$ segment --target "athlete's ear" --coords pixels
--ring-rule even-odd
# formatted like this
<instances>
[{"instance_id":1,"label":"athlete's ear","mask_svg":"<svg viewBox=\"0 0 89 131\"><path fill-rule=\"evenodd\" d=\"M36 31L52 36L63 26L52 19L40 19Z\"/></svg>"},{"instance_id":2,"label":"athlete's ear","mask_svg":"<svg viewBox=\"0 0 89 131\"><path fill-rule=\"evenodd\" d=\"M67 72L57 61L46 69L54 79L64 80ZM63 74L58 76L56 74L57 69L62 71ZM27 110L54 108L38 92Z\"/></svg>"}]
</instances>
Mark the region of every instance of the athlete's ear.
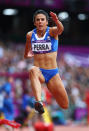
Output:
<instances>
[{"instance_id":1,"label":"athlete's ear","mask_svg":"<svg viewBox=\"0 0 89 131\"><path fill-rule=\"evenodd\" d=\"M46 23L48 26L48 21Z\"/></svg>"},{"instance_id":2,"label":"athlete's ear","mask_svg":"<svg viewBox=\"0 0 89 131\"><path fill-rule=\"evenodd\" d=\"M35 22L34 21L34 26L36 26Z\"/></svg>"}]
</instances>

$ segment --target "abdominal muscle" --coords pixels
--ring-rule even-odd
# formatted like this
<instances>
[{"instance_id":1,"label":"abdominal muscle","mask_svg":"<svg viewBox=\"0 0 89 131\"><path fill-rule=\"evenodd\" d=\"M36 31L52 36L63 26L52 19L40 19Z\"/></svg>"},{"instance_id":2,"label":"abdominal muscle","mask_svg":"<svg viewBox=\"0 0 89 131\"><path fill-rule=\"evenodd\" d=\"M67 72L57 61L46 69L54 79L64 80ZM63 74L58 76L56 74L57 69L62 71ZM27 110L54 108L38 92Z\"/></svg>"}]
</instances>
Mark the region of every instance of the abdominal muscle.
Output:
<instances>
[{"instance_id":1,"label":"abdominal muscle","mask_svg":"<svg viewBox=\"0 0 89 131\"><path fill-rule=\"evenodd\" d=\"M57 68L57 61L56 63L57 52L50 52L52 53L38 54L34 54L34 66L35 66L45 69L52 69Z\"/></svg>"}]
</instances>

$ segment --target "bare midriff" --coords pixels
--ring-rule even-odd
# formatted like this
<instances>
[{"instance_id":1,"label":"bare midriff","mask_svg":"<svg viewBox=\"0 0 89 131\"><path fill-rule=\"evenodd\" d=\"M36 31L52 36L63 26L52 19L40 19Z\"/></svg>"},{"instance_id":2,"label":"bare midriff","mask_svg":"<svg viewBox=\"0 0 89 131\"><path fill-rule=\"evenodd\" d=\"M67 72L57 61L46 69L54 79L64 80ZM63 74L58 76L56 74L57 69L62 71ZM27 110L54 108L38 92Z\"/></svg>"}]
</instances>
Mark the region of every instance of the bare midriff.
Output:
<instances>
[{"instance_id":1,"label":"bare midriff","mask_svg":"<svg viewBox=\"0 0 89 131\"><path fill-rule=\"evenodd\" d=\"M56 60L57 56L57 52L50 52L52 53L38 54L34 54L34 66L35 66L45 69L52 69L57 68L57 64Z\"/></svg>"}]
</instances>

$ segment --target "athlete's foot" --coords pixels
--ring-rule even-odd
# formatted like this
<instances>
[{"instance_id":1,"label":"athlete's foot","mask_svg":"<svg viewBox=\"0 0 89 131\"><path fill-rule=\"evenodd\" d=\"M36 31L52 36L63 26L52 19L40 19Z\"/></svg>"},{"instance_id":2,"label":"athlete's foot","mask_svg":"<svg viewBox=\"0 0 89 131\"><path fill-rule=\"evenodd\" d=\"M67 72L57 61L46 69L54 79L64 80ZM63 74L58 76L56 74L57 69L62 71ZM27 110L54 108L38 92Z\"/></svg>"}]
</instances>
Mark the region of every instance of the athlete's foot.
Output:
<instances>
[{"instance_id":1,"label":"athlete's foot","mask_svg":"<svg viewBox=\"0 0 89 131\"><path fill-rule=\"evenodd\" d=\"M44 112L44 110L42 102L38 101L36 101L34 107L35 105L35 110L39 112L39 114L43 114Z\"/></svg>"}]
</instances>

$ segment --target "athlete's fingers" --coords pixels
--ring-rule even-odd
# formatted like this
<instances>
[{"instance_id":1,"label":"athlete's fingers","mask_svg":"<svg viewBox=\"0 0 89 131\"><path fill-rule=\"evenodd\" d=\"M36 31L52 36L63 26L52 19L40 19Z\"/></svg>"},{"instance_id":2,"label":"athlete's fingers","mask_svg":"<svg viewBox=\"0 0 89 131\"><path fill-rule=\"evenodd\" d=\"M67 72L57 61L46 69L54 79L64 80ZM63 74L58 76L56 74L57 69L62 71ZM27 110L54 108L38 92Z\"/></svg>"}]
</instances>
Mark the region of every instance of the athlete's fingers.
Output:
<instances>
[{"instance_id":1,"label":"athlete's fingers","mask_svg":"<svg viewBox=\"0 0 89 131\"><path fill-rule=\"evenodd\" d=\"M28 53L28 57L30 57L34 56L33 52L31 51L29 52Z\"/></svg>"},{"instance_id":2,"label":"athlete's fingers","mask_svg":"<svg viewBox=\"0 0 89 131\"><path fill-rule=\"evenodd\" d=\"M50 12L50 15L53 17L57 16L56 17L58 16L53 12Z\"/></svg>"}]
</instances>

